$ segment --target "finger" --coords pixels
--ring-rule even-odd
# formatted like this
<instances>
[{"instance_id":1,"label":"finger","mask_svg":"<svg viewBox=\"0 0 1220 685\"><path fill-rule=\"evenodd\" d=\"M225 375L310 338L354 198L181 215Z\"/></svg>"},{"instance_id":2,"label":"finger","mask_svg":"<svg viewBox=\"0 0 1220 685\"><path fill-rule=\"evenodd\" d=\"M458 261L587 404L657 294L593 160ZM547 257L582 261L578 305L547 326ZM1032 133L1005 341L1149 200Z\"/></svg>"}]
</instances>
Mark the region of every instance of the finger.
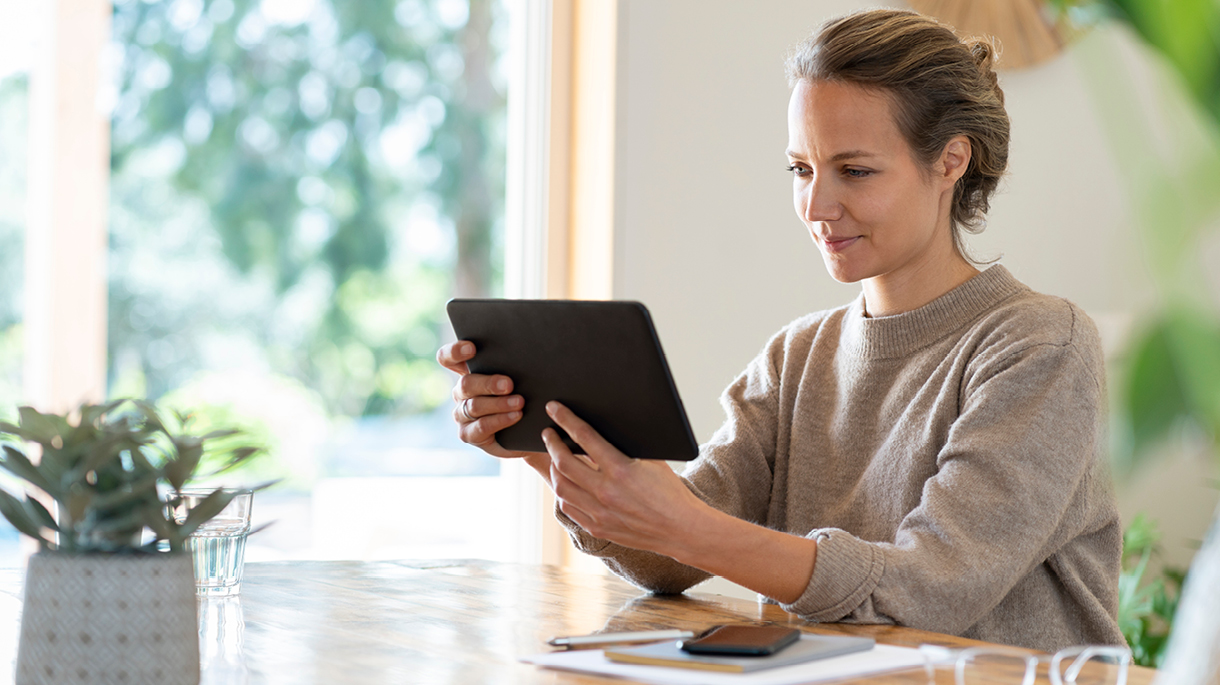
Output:
<instances>
[{"instance_id":1,"label":"finger","mask_svg":"<svg viewBox=\"0 0 1220 685\"><path fill-rule=\"evenodd\" d=\"M598 520L593 512L602 510L602 506L594 496L565 474L562 470L557 459L552 455L550 467L550 477L551 485L559 504L560 510L574 520L586 530L591 532L591 527Z\"/></svg>"},{"instance_id":2,"label":"finger","mask_svg":"<svg viewBox=\"0 0 1220 685\"><path fill-rule=\"evenodd\" d=\"M512 411L506 413L489 415L469 422L459 422L459 438L466 443L486 450L494 444L498 446L495 439L496 433L518 422L522 416L522 411Z\"/></svg>"},{"instance_id":3,"label":"finger","mask_svg":"<svg viewBox=\"0 0 1220 685\"><path fill-rule=\"evenodd\" d=\"M556 401L549 401L546 406L547 413L575 442L585 449L586 453L599 468L604 465L603 460L608 460L612 463L626 463L630 459L601 436L596 430L561 403Z\"/></svg>"},{"instance_id":4,"label":"finger","mask_svg":"<svg viewBox=\"0 0 1220 685\"><path fill-rule=\"evenodd\" d=\"M453 391L453 397L456 402L460 402L466 399L483 396L502 396L511 393L513 386L513 382L509 377L502 375L467 374L460 378Z\"/></svg>"},{"instance_id":5,"label":"finger","mask_svg":"<svg viewBox=\"0 0 1220 685\"><path fill-rule=\"evenodd\" d=\"M470 372L466 362L475 355L475 345L467 341L458 341L451 344L443 346L437 351L437 360L439 364L452 371L464 376Z\"/></svg>"},{"instance_id":6,"label":"finger","mask_svg":"<svg viewBox=\"0 0 1220 685\"><path fill-rule=\"evenodd\" d=\"M558 506L561 512L573 521L582 529L596 537L601 537L592 531L596 530L600 533L605 533L599 527L595 518L571 500L559 496L557 491ZM553 474L552 479L556 477Z\"/></svg>"},{"instance_id":7,"label":"finger","mask_svg":"<svg viewBox=\"0 0 1220 685\"><path fill-rule=\"evenodd\" d=\"M455 417L459 422L475 420L487 416L506 413L523 409L524 399L519 395L511 395L506 397L478 396L466 399L458 403L454 413Z\"/></svg>"},{"instance_id":8,"label":"finger","mask_svg":"<svg viewBox=\"0 0 1220 685\"><path fill-rule=\"evenodd\" d=\"M552 487L555 492L560 511L574 521L585 531L593 534L593 529L597 527L596 519L584 509L574 502L570 495L566 497L558 493L564 492L566 495L572 486L563 476L558 474L552 469L551 475Z\"/></svg>"},{"instance_id":9,"label":"finger","mask_svg":"<svg viewBox=\"0 0 1220 685\"><path fill-rule=\"evenodd\" d=\"M600 471L599 465L592 459L588 455L572 452L562 440L554 429L548 428L543 431L542 438L553 460L557 458L563 460L574 458L579 460L589 468L595 471Z\"/></svg>"},{"instance_id":10,"label":"finger","mask_svg":"<svg viewBox=\"0 0 1220 685\"><path fill-rule=\"evenodd\" d=\"M554 429L547 428L543 433L543 439L551 458L551 484L557 498L563 506L579 508L585 517L596 525L600 515L606 513L595 471L587 462L577 458L564 444ZM594 529L583 523L581 527L593 534ZM561 511L568 512L562 505Z\"/></svg>"}]
</instances>

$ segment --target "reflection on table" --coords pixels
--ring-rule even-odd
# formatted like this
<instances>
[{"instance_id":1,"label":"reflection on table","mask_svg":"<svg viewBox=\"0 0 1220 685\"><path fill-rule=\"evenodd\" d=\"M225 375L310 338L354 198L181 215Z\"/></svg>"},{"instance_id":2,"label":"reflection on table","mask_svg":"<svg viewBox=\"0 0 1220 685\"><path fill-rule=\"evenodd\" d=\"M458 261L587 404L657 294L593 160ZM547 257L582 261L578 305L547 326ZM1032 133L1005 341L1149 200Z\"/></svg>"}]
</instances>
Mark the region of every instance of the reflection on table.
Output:
<instances>
[{"instance_id":1,"label":"reflection on table","mask_svg":"<svg viewBox=\"0 0 1220 685\"><path fill-rule=\"evenodd\" d=\"M199 600L203 684L420 683L606 683L622 681L540 669L517 661L522 656L548 651L546 640L552 636L600 631L678 628L700 631L715 624L763 620L796 626L815 632L868 635L883 643L911 646L928 643L957 648L984 644L949 636L898 627L807 623L777 607L733 598L695 593L677 597L651 597L613 577L569 572L552 567L479 561L329 562L248 563L240 596ZM20 572L0 572L0 658L11 664L15 660L20 608ZM928 683L922 670L854 681L874 685ZM1154 671L1133 667L1130 685L1150 684ZM935 683L953 683L950 669L936 672Z\"/></svg>"}]
</instances>

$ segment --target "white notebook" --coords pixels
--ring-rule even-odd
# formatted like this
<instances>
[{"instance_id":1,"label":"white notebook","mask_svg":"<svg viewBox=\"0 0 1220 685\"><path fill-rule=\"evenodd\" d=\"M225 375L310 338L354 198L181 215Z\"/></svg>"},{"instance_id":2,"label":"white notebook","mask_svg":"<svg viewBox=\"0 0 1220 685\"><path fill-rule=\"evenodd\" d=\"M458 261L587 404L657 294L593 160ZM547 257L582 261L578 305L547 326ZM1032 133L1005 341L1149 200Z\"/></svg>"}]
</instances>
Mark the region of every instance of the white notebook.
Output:
<instances>
[{"instance_id":1,"label":"white notebook","mask_svg":"<svg viewBox=\"0 0 1220 685\"><path fill-rule=\"evenodd\" d=\"M548 668L624 678L659 685L798 685L802 683L823 682L926 667L927 659L916 649L879 644L869 651L746 673L725 673L679 668L618 663L606 659L602 650L581 650L554 652L522 658L524 662Z\"/></svg>"}]
</instances>

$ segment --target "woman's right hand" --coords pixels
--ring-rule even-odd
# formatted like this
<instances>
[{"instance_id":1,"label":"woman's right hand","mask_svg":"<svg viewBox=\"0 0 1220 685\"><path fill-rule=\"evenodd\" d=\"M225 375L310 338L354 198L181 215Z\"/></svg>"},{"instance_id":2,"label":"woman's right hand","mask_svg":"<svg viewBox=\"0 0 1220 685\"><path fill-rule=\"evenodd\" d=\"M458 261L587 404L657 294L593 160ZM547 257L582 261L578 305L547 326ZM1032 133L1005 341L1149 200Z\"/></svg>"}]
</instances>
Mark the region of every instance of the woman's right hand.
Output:
<instances>
[{"instance_id":1,"label":"woman's right hand","mask_svg":"<svg viewBox=\"0 0 1220 685\"><path fill-rule=\"evenodd\" d=\"M493 456L503 458L534 457L531 462L548 457L545 452L510 451L502 447L494 438L497 432L521 420L525 400L519 395L512 394L513 380L503 375L485 375L470 373L467 363L476 353L474 344L468 341L458 341L440 348L436 358L441 365L461 376L453 389L453 398L457 404L453 416L459 427L459 438L464 442L479 448Z\"/></svg>"}]
</instances>

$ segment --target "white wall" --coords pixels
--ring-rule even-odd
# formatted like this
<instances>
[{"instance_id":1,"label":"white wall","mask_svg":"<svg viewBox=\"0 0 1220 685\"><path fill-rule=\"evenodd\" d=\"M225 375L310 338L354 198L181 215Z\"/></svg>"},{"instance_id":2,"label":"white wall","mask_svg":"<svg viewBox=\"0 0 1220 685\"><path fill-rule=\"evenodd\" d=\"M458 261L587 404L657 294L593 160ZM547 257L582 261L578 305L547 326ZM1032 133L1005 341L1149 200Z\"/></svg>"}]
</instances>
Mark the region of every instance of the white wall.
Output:
<instances>
[{"instance_id":1,"label":"white wall","mask_svg":"<svg viewBox=\"0 0 1220 685\"><path fill-rule=\"evenodd\" d=\"M788 90L782 66L785 53L825 18L876 2L785 0L620 0L615 225L614 296L643 301L651 310L697 437L706 440L723 419L716 397L780 326L803 313L848 302L859 289L832 281L792 207L790 176L784 171ZM1013 125L1010 176L995 199L986 232L970 242L977 257L996 257L1029 286L1076 301L1097 320L1110 347L1117 349L1133 315L1151 302L1150 280L1140 256L1118 173L1076 57L1069 53L1034 69L1000 75ZM1165 539L1175 562L1190 558L1184 539L1201 537L1217 498L1213 488L1178 489L1186 503L1147 495L1164 491L1201 467L1187 464L1158 484L1154 472L1121 492L1125 517L1142 507L1172 526Z\"/></svg>"}]
</instances>

